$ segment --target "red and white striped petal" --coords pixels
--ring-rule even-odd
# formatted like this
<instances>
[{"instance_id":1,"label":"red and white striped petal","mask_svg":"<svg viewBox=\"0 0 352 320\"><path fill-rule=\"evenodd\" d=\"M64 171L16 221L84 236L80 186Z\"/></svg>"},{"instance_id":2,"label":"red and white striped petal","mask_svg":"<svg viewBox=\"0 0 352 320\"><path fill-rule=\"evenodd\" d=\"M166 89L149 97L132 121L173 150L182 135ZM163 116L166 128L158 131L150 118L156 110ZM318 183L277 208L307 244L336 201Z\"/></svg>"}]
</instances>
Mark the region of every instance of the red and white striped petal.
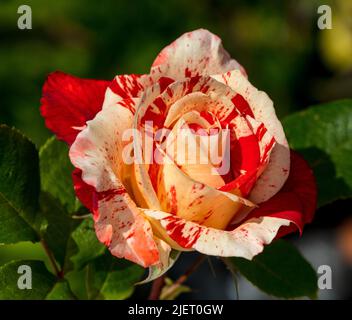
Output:
<instances>
[{"instance_id":1,"label":"red and white striped petal","mask_svg":"<svg viewBox=\"0 0 352 320\"><path fill-rule=\"evenodd\" d=\"M160 204L154 189L153 184L148 172L149 168L146 159L148 156L143 149L144 142L143 137L145 133L149 134L153 134L155 129L155 125L160 128L164 120L164 114L165 110L164 105L154 104L152 108L149 108L151 103L160 95L163 89L159 82L150 87L147 88L140 100L140 101L133 119L132 128L135 130L133 138L133 142L134 162L132 166L132 175L131 180L133 192L140 207L144 208L161 209ZM147 126L146 121L152 121L153 127ZM147 119L144 121L145 116Z\"/></svg>"},{"instance_id":2,"label":"red and white striped petal","mask_svg":"<svg viewBox=\"0 0 352 320\"><path fill-rule=\"evenodd\" d=\"M147 88L151 87L157 83L159 84L161 93L173 80L173 79L162 76L162 68L156 68L153 73L149 74L139 75L134 74L126 75L117 75L111 82L106 90L103 108L111 106L123 101L122 105L124 105L128 108L133 112L138 104L139 100L135 98L141 97L144 92Z\"/></svg>"},{"instance_id":3,"label":"red and white striped petal","mask_svg":"<svg viewBox=\"0 0 352 320\"><path fill-rule=\"evenodd\" d=\"M221 187L220 189L224 191L229 191L234 188L239 188L243 196L247 197L255 185L258 178L266 168L272 152L276 144L274 137L268 132L263 123L259 122L247 115L245 120L243 117L236 117L229 123L234 126L233 130L237 136L232 145L232 154L231 152L232 168L233 172L236 179Z\"/></svg>"},{"instance_id":4,"label":"red and white striped petal","mask_svg":"<svg viewBox=\"0 0 352 320\"><path fill-rule=\"evenodd\" d=\"M262 122L269 132L275 139L277 143L271 153L269 162L266 168L262 174L258 179L250 194L249 199L256 203L260 203L266 201L278 192L284 184L289 174L290 164L290 154L287 141L281 124L276 115L273 103L266 93L258 90L237 70L233 70L221 75L212 76L217 80L229 86L246 100L256 120Z\"/></svg>"},{"instance_id":5,"label":"red and white striped petal","mask_svg":"<svg viewBox=\"0 0 352 320\"><path fill-rule=\"evenodd\" d=\"M232 114L238 114L234 104L231 100L231 95L233 92L218 82L205 79L201 82L207 81L205 86L201 90L204 92L194 92L188 93L174 102L170 101L166 119L164 125L167 127L171 126L175 121L187 113L194 111L201 113L207 112L213 114L216 119L221 122ZM184 82L178 82L184 85L188 83L188 81ZM176 86L176 84L172 87Z\"/></svg>"},{"instance_id":6,"label":"red and white striped petal","mask_svg":"<svg viewBox=\"0 0 352 320\"><path fill-rule=\"evenodd\" d=\"M258 141L259 150L260 156L260 166L263 167L261 170L265 168L264 167L267 163L269 161L270 157L272 151L275 146L276 142L275 138L273 137L262 122L258 121L253 118L249 116L246 116L246 119L249 123L252 129L252 131L255 135ZM261 172L259 169L259 174L260 176Z\"/></svg>"},{"instance_id":7,"label":"red and white striped petal","mask_svg":"<svg viewBox=\"0 0 352 320\"><path fill-rule=\"evenodd\" d=\"M163 92L159 84L147 89L141 98L136 115L137 118L135 128L141 128L146 121L153 121L155 127L160 128L164 126L169 126L181 116L186 113L192 111L196 111L200 112L204 111L211 112L220 121L224 120L232 113L237 112L232 100L237 94L232 89L220 82L208 76L202 77L194 77L170 83ZM204 106L201 104L207 102Z\"/></svg>"},{"instance_id":8,"label":"red and white striped petal","mask_svg":"<svg viewBox=\"0 0 352 320\"><path fill-rule=\"evenodd\" d=\"M141 207L160 209L160 204L157 198L150 178L148 172L148 166L142 145L144 145L143 137L145 121L152 121L157 127L161 127L165 117L164 114L165 110L164 105L154 101L173 81L171 78L161 77L159 72L155 72L151 75L145 75L135 79L135 81L140 81L136 87L143 91L136 92L132 90L134 94L142 95L141 97L133 100L139 101L136 105L134 116L130 129L135 129L133 140L134 162L131 166L131 188L138 204ZM120 101L116 93L112 94L107 91L105 102L106 107L112 106L123 103L127 99ZM153 108L148 108L153 101L154 103ZM150 134L153 134L153 127L152 129Z\"/></svg>"},{"instance_id":9,"label":"red and white striped petal","mask_svg":"<svg viewBox=\"0 0 352 320\"><path fill-rule=\"evenodd\" d=\"M203 75L209 75L223 73L231 70L238 69L245 75L245 70L238 62L231 58L228 52L223 47L220 38L207 30L200 29L184 34L161 51L155 60L152 66L152 70L157 66L162 66L164 69L164 75L171 77L175 79L180 79Z\"/></svg>"},{"instance_id":10,"label":"red and white striped petal","mask_svg":"<svg viewBox=\"0 0 352 320\"><path fill-rule=\"evenodd\" d=\"M158 264L160 259L158 249L154 239L150 224L131 198L122 182L124 176L128 176L125 171L129 169L124 163L122 157L122 151L126 144L122 139L123 131L132 127L133 115L127 108L120 108L110 107L99 112L93 120L87 122L87 126L77 137L70 149L69 155L74 166L82 171L82 180L88 185L92 186L95 190L93 194L93 211L97 236L100 241L106 244L113 255L126 258L145 267Z\"/></svg>"},{"instance_id":11,"label":"red and white striped petal","mask_svg":"<svg viewBox=\"0 0 352 320\"><path fill-rule=\"evenodd\" d=\"M250 260L256 255L263 251L264 245L271 243L282 226L288 226L291 222L285 219L269 217L257 218L250 219L232 231L224 231L200 225L186 220L174 215L160 211L150 210L145 210L145 214L151 219L157 220L165 232L170 238L180 246L187 250L192 249L204 254L217 256L230 257L242 257Z\"/></svg>"}]
</instances>

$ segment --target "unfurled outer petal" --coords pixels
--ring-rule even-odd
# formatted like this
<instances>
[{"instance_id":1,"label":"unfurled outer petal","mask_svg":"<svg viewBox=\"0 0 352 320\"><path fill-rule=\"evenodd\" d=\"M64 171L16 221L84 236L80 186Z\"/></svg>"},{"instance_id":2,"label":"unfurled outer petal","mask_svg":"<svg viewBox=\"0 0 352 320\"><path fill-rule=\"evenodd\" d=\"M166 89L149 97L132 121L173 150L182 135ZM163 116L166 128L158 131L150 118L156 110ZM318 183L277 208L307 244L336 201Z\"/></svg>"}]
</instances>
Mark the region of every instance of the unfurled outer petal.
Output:
<instances>
[{"instance_id":1,"label":"unfurled outer petal","mask_svg":"<svg viewBox=\"0 0 352 320\"><path fill-rule=\"evenodd\" d=\"M93 119L97 113L101 110L104 99L105 92L110 82L110 81L82 79L60 72L53 72L48 77L43 87L40 110L42 115L45 119L46 126L56 134L57 138L71 144L75 139L77 135L85 126L87 121Z\"/></svg>"},{"instance_id":2,"label":"unfurled outer petal","mask_svg":"<svg viewBox=\"0 0 352 320\"><path fill-rule=\"evenodd\" d=\"M126 108L109 107L98 113L94 120L88 122L86 127L77 137L70 150L70 158L75 167L81 170L82 179L85 184L94 188L93 198L92 202L96 233L99 240L107 245L112 254L118 257L123 257L145 267L158 264L160 259L158 249L154 239L150 224L143 214L130 197L122 181L124 177L128 176L124 170L128 169L122 158L122 151L125 145L121 138L124 131L132 126L133 114ZM129 181L125 181L126 186Z\"/></svg>"},{"instance_id":3,"label":"unfurled outer petal","mask_svg":"<svg viewBox=\"0 0 352 320\"><path fill-rule=\"evenodd\" d=\"M152 70L156 69L156 67L162 67L164 75L171 77L178 80L180 79L203 75L208 75L224 73L231 70L238 69L245 75L245 70L238 62L231 58L227 51L223 47L220 38L207 30L199 29L184 34L161 51L153 63Z\"/></svg>"},{"instance_id":4,"label":"unfurled outer petal","mask_svg":"<svg viewBox=\"0 0 352 320\"><path fill-rule=\"evenodd\" d=\"M242 257L247 259L251 259L263 250L265 244L269 244L275 237L279 229L283 226L288 226L291 221L284 219L270 217L256 218L251 219L232 231L224 231L199 225L195 223L187 221L174 215L159 211L151 210L145 210L145 213L152 219L157 220L168 235L183 248L188 249L193 249L197 251L208 255L221 256L225 257L230 256Z\"/></svg>"}]
</instances>

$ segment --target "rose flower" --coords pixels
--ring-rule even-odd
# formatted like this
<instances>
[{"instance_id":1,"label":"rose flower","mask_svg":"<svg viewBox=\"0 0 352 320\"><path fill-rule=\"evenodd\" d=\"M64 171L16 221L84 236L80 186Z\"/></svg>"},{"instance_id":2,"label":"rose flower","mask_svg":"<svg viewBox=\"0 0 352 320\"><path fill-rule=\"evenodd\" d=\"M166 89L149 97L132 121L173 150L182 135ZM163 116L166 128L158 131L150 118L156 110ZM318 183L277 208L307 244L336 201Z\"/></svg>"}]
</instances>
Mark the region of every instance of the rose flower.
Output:
<instances>
[{"instance_id":1,"label":"rose flower","mask_svg":"<svg viewBox=\"0 0 352 320\"><path fill-rule=\"evenodd\" d=\"M195 250L207 255L240 257L251 259L275 238L297 230L302 233L303 226L312 220L316 205L316 188L312 171L301 157L289 149L282 126L275 113L273 103L266 93L257 90L249 81L243 67L229 56L218 37L206 30L201 29L183 35L161 51L153 63L149 74L137 75L118 75L111 81L80 79L58 71L50 74L43 88L41 112L49 129L70 145L69 156L74 166L73 179L76 195L93 214L97 238L106 245L114 256L128 259L144 267L168 268L171 249L186 251ZM206 139L221 140L219 132L229 132L226 146L207 148ZM220 154L220 161L214 164L209 157L214 154ZM181 129L185 129L187 139L176 139L182 135ZM201 162L196 154L202 154L206 161ZM180 161L178 154L183 154L185 161ZM150 153L154 161L147 161Z\"/></svg>"}]
</instances>

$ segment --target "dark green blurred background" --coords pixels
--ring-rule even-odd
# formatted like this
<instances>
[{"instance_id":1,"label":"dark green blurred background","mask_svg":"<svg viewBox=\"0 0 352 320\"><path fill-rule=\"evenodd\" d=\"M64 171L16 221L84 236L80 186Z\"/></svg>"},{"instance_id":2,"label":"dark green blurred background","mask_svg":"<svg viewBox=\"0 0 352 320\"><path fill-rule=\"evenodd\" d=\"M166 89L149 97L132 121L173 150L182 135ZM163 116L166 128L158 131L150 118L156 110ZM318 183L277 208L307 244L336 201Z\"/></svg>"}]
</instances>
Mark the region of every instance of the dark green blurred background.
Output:
<instances>
[{"instance_id":1,"label":"dark green blurred background","mask_svg":"<svg viewBox=\"0 0 352 320\"><path fill-rule=\"evenodd\" d=\"M129 73L146 73L159 51L183 33L199 28L205 28L221 37L225 48L245 67L252 83L260 89L266 91L273 100L280 118L292 112L303 109L312 104L343 98L352 98L352 0L278 0L274 1L214 0L104 0L98 1L76 0L36 0L30 1L18 0L0 0L0 122L17 127L33 140L39 148L50 135L39 113L39 103L42 86L48 73L59 70L78 76L89 78L112 79L116 74ZM318 213L311 232L304 236L301 249L315 266L322 262L313 255L317 252L330 261L340 261L332 254L337 251L331 239L332 224L328 214L334 211L334 227L339 224L338 212L346 212L342 203L326 208L325 215ZM193 298L233 298L233 286L222 268L215 280L208 269L204 269L194 281L194 287L200 289ZM14 246L2 246L0 252L0 262L18 258L36 258L46 260L39 245L24 243ZM321 4L330 4L333 14L333 30L319 30L317 26L318 15L317 10ZM17 29L18 7L24 4L32 7L32 30L21 30ZM336 271L340 281L340 289L323 297L330 298L350 297L352 293L347 284L345 274L346 265L340 263L341 268ZM240 290L243 298L267 298L245 284L240 279Z\"/></svg>"},{"instance_id":2,"label":"dark green blurred background","mask_svg":"<svg viewBox=\"0 0 352 320\"><path fill-rule=\"evenodd\" d=\"M106 0L100 1L74 0L61 0L57 1L37 0L30 1L0 0L0 95L1 99L0 122L15 126L32 138L37 145L41 145L49 135L39 114L39 103L41 88L47 74L57 69L82 77L110 79L117 73L143 73L148 71L153 60L160 50L184 32L203 27L221 36L225 47L247 70L251 81L259 88L267 92L274 101L280 117L313 103L340 98L352 97L352 28L351 24L352 6L349 0L332 1L324 0L249 1L219 0L139 0ZM320 31L317 27L317 7L322 4L330 4L333 12L333 29ZM17 25L17 9L22 3L32 7L33 30L18 30Z\"/></svg>"}]
</instances>

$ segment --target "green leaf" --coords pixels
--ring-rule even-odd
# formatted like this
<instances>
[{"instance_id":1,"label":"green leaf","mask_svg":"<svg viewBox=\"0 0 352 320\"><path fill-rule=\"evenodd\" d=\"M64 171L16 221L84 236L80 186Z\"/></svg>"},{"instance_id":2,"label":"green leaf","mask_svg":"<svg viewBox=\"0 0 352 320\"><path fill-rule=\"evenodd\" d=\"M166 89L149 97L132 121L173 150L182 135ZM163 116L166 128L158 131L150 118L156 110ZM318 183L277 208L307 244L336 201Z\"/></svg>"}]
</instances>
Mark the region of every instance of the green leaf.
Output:
<instances>
[{"instance_id":1,"label":"green leaf","mask_svg":"<svg viewBox=\"0 0 352 320\"><path fill-rule=\"evenodd\" d=\"M144 269L137 265L123 259L118 259L107 252L107 253L88 264L87 269L87 290L89 299L119 300L128 298L134 292L134 284L139 281L144 273Z\"/></svg>"},{"instance_id":2,"label":"green leaf","mask_svg":"<svg viewBox=\"0 0 352 320\"><path fill-rule=\"evenodd\" d=\"M352 100L342 100L311 107L304 111L293 114L284 119L283 123L290 146L304 156L314 171L318 186L318 204L320 206L341 198L348 198L352 197L352 107Z\"/></svg>"},{"instance_id":3,"label":"green leaf","mask_svg":"<svg viewBox=\"0 0 352 320\"><path fill-rule=\"evenodd\" d=\"M86 279L87 271L85 267L84 269L80 270L74 269L69 272L65 274L65 278L68 282L71 289L77 299L82 300L87 300L88 298L86 284Z\"/></svg>"},{"instance_id":4,"label":"green leaf","mask_svg":"<svg viewBox=\"0 0 352 320\"><path fill-rule=\"evenodd\" d=\"M306 296L312 298L316 298L317 292L317 276L314 270L311 266L301 255L293 245L283 240L277 240L270 245L265 247L264 251L251 261L241 258L228 258L224 259L229 267L237 270L253 284L263 291L270 295L282 298L296 298Z\"/></svg>"},{"instance_id":5,"label":"green leaf","mask_svg":"<svg viewBox=\"0 0 352 320\"><path fill-rule=\"evenodd\" d=\"M75 296L72 292L68 283L65 279L61 281L57 282L49 293L46 297L46 300L76 300Z\"/></svg>"},{"instance_id":6,"label":"green leaf","mask_svg":"<svg viewBox=\"0 0 352 320\"><path fill-rule=\"evenodd\" d=\"M25 137L19 132L4 125L0 125L0 223L0 244L7 244L16 243L20 241L37 241L37 236L33 228L36 213L38 209L38 204L40 185L39 179L38 154L34 144Z\"/></svg>"},{"instance_id":7,"label":"green leaf","mask_svg":"<svg viewBox=\"0 0 352 320\"><path fill-rule=\"evenodd\" d=\"M20 261L12 261L0 267L0 300L20 300L27 299L36 300L45 299L56 283L56 279L46 268L43 262L31 260L24 260ZM26 272L20 274L18 268L23 265L29 266L31 270L31 279L32 277L31 289L20 289L18 285L18 281L21 283L25 282L27 284L26 280L18 279L27 275Z\"/></svg>"},{"instance_id":8,"label":"green leaf","mask_svg":"<svg viewBox=\"0 0 352 320\"><path fill-rule=\"evenodd\" d=\"M76 244L78 248L78 253L71 257L76 269L81 269L89 262L94 259L103 254L106 248L97 238L94 228L94 223L92 218L88 218L83 220L81 224L72 232L72 237Z\"/></svg>"},{"instance_id":9,"label":"green leaf","mask_svg":"<svg viewBox=\"0 0 352 320\"><path fill-rule=\"evenodd\" d=\"M41 233L50 250L52 251L56 260L60 265L65 273L73 268L70 258L72 254L76 253L77 248L70 235L80 222L72 218L67 212L57 199L53 198L50 194L43 192L40 199L41 209L42 214L46 221L46 225L42 227Z\"/></svg>"},{"instance_id":10,"label":"green leaf","mask_svg":"<svg viewBox=\"0 0 352 320\"><path fill-rule=\"evenodd\" d=\"M68 146L54 137L51 137L40 150L39 154L40 160L41 186L43 191L45 191L60 201L62 205L66 208L68 212L72 213L78 210L81 205L75 195L71 175L74 168L71 163L68 156Z\"/></svg>"}]
</instances>

